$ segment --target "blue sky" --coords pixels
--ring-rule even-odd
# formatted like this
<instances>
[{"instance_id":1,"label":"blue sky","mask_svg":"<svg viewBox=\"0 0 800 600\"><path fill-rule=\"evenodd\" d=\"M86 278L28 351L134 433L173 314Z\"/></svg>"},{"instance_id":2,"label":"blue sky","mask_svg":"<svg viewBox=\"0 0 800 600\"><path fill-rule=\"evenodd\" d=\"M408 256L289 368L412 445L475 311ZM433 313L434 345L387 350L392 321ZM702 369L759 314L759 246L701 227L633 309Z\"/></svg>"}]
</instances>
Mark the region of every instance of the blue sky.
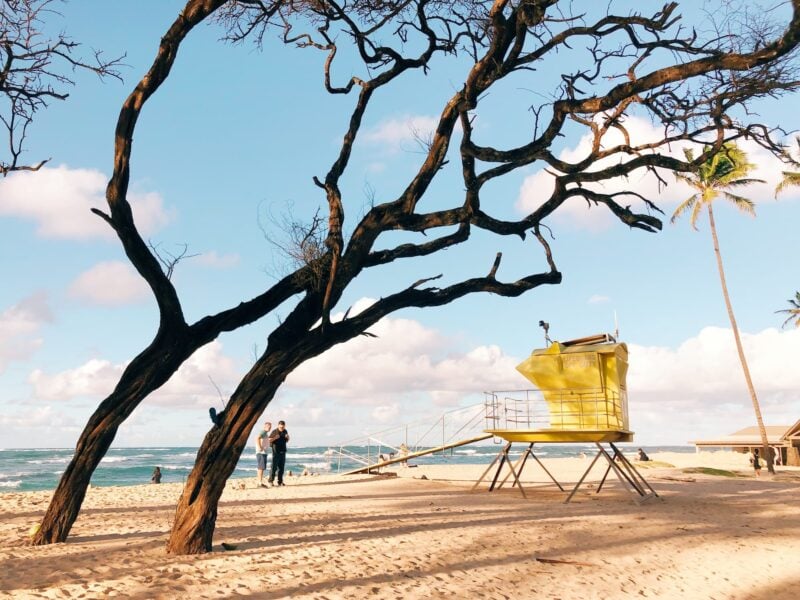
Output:
<instances>
[{"instance_id":1,"label":"blue sky","mask_svg":"<svg viewBox=\"0 0 800 600\"><path fill-rule=\"evenodd\" d=\"M299 368L266 411L271 420L286 419L297 445L330 444L480 400L482 390L527 387L513 367L544 341L537 321L548 320L554 340L613 330L616 314L622 340L630 345L630 413L638 444L678 443L747 426L755 420L736 358L705 219L694 232L685 220L654 235L632 230L577 200L549 221L555 260L564 277L562 285L540 288L513 300L478 294L442 308L400 312L374 328L379 338L359 338ZM38 118L27 145L30 160L53 157L42 172L13 175L0 182L0 256L0 422L3 447L71 447L94 406L111 390L125 364L150 342L158 317L150 294L127 265L119 243L87 208L104 205L104 187L111 170L114 126L121 103L151 62L159 39L183 3L176 1L132 3L85 0L66 4L51 26L111 55L125 54L124 84L80 74L67 102L54 104ZM265 239L261 226L274 229L267 214L308 216L325 201L310 179L324 174L335 157L354 97L327 95L322 88L321 53L283 46L270 38L263 50L219 43L220 29L202 25L188 37L168 82L144 108L134 141L131 195L138 223L148 239L171 253L185 245L196 257L181 263L174 277L189 320L255 296L280 274L284 262ZM761 151L747 147L768 185L754 187L746 194L758 201L756 220L719 205L717 222L730 290L767 424L791 423L800 418L800 329L781 329L781 310L800 284L792 242L800 213L800 192L791 190L775 202L771 193L781 168ZM367 189L380 201L401 189L422 159L413 134L426 132L465 72L465 63L437 60L428 77L413 73L392 91L382 90L369 113L343 185L351 225L369 201ZM165 389L146 400L119 432L116 445L198 445L208 427L207 407L221 405L214 385L230 394L279 317L270 315L248 328L223 336L197 354ZM467 248L437 258L400 263L356 281L336 310L341 312L440 272L447 281L487 272L498 249L506 255L498 277L505 279L546 268L536 247L477 233ZM498 145L520 143L530 128L534 85L551 80L566 66L556 61L528 86L515 82L492 93L476 124L476 136ZM488 199L509 217L536 203L549 178L536 164L492 185ZM755 106L765 122L798 130L796 95ZM624 185L654 196L668 216L688 192L675 184L659 193L652 181L633 179ZM432 190L434 203L461 191L457 169L451 169ZM556 151L580 156L582 133L575 129ZM647 120L631 119L630 130L645 138L655 131ZM351 74L344 60L341 77Z\"/></svg>"}]
</instances>

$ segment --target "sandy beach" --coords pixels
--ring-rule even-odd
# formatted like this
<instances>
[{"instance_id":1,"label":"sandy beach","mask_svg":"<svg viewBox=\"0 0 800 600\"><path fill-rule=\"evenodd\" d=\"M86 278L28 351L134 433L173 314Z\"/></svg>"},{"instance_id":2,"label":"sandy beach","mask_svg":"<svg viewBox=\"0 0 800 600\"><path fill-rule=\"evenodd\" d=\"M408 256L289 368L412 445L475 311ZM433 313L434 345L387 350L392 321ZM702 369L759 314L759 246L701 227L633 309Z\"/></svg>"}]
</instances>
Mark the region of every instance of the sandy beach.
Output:
<instances>
[{"instance_id":1,"label":"sandy beach","mask_svg":"<svg viewBox=\"0 0 800 600\"><path fill-rule=\"evenodd\" d=\"M285 488L259 489L250 480L232 480L221 501L212 554L186 557L166 556L164 549L180 484L91 488L68 543L36 548L25 546L29 529L42 516L51 492L0 493L0 598L222 598L244 596L259 598L522 598L575 599L600 598L769 599L796 598L800 579L800 468L779 467L778 476L755 478L744 455L720 452L697 454L653 454L657 466L641 470L660 496L637 505L615 480L594 494L602 469L594 470L592 487L582 488L570 504L535 464L527 467L523 480L528 498L508 486L489 494L486 482L473 492L470 488L487 466L393 467L386 476L321 476L288 478ZM577 458L544 460L546 466L563 483L575 482L588 462ZM741 477L726 477L684 471L699 466L735 471ZM222 542L236 547L224 551Z\"/></svg>"}]
</instances>

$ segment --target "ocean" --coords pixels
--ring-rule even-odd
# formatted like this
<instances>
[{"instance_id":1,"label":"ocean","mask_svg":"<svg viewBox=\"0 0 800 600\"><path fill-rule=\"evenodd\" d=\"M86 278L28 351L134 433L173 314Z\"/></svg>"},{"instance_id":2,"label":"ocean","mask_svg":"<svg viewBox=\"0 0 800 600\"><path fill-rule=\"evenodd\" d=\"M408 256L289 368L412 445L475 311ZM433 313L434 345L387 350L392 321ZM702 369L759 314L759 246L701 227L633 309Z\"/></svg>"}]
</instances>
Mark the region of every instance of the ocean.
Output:
<instances>
[{"instance_id":1,"label":"ocean","mask_svg":"<svg viewBox=\"0 0 800 600\"><path fill-rule=\"evenodd\" d=\"M197 448L185 447L160 447L156 448L111 448L90 480L93 486L123 486L149 483L154 467L159 466L162 473L162 483L184 482L194 464ZM73 449L4 449L0 450L0 493L22 491L50 490L55 488L73 453ZM290 447L287 454L286 469L299 476L305 469L312 473L334 474L363 466L358 460L375 457L375 447L357 446L346 446L346 454L340 454L338 450L320 446ZM476 444L412 459L411 464L489 464L501 448L496 444ZM537 445L537 457L576 457L582 453L590 454L593 448L591 444ZM241 457L231 478L252 478L256 476L256 456L249 447ZM694 446L643 446L647 454L662 451L694 453ZM634 451L638 446L621 445L625 453ZM520 443L517 448L520 453L525 447Z\"/></svg>"}]
</instances>

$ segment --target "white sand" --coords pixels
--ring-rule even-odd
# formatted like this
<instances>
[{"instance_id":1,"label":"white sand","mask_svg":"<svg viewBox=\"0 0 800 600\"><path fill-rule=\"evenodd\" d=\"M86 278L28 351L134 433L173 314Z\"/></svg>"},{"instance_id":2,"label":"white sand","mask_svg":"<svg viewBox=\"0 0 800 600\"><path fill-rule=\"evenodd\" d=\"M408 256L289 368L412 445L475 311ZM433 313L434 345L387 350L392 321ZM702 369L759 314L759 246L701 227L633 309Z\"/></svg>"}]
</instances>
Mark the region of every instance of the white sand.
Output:
<instances>
[{"instance_id":1,"label":"white sand","mask_svg":"<svg viewBox=\"0 0 800 600\"><path fill-rule=\"evenodd\" d=\"M744 455L721 452L696 455L662 453L651 457L680 467L697 466L739 470L744 477L730 478L686 473L676 467L641 470L662 498L637 505L614 479L597 495L592 488L581 490L570 505L534 463L526 468L528 499L507 485L497 492L469 491L485 466L394 468L399 477L290 477L287 487L237 489L239 481L232 481L221 502L213 553L187 557L167 556L164 548L180 487L176 484L91 489L68 543L36 548L24 546L28 529L43 515L50 492L0 493L0 598L222 598L242 596L261 598L592 598L769 599L796 598L800 583L800 469L781 467L778 476L755 479ZM550 459L544 463L561 482L576 481L589 459ZM222 551L221 541L237 545L234 551ZM602 468L591 479L596 487Z\"/></svg>"}]
</instances>

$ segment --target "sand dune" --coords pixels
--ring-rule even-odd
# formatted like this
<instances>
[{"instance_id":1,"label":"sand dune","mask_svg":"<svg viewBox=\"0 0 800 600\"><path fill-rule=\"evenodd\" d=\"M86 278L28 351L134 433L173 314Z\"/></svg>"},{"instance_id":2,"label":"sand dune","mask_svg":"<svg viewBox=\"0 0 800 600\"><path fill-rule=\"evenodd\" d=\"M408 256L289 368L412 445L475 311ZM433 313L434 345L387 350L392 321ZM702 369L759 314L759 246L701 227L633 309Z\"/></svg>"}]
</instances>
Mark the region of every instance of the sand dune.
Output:
<instances>
[{"instance_id":1,"label":"sand dune","mask_svg":"<svg viewBox=\"0 0 800 600\"><path fill-rule=\"evenodd\" d=\"M495 492L469 490L485 466L395 468L396 477L295 477L283 488L264 489L230 483L220 506L213 553L183 558L165 555L164 548L180 485L92 488L68 543L38 548L24 546L28 530L43 514L50 492L0 493L0 596L19 598L223 598L241 596L260 598L653 598L777 599L797 597L800 550L800 469L784 468L777 477L754 479L744 456L727 453L706 453L698 456L662 454L652 457L680 467L701 466L739 470L742 478L713 477L665 467L642 470L662 498L636 505L614 480L599 494L594 493L601 469L591 478L595 487L581 490L569 505L539 469L529 467L523 480L529 498L507 486ZM587 463L579 459L552 459L544 463L562 482L575 481ZM223 551L221 542L237 545L235 550Z\"/></svg>"}]
</instances>

